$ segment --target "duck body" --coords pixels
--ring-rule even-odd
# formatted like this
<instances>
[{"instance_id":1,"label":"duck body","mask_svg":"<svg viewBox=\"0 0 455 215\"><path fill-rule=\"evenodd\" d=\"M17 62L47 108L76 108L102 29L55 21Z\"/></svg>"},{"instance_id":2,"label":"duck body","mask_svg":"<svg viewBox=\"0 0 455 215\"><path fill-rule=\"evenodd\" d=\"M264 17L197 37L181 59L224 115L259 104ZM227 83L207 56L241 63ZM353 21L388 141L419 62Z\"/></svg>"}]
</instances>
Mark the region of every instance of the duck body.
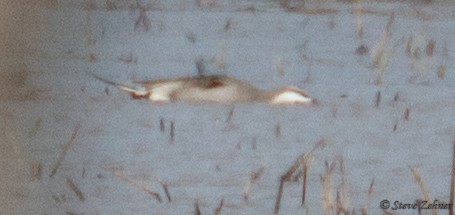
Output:
<instances>
[{"instance_id":1,"label":"duck body","mask_svg":"<svg viewBox=\"0 0 455 215\"><path fill-rule=\"evenodd\" d=\"M184 102L189 103L217 103L228 104L258 102L267 102L273 104L303 104L308 105L314 103L315 100L309 96L302 90L295 87L286 87L270 92L262 90L253 86L246 82L223 75L209 75L205 76L185 77L166 79L161 79L139 82L133 82L137 87L130 87L121 85L104 79L97 76L95 78L111 85L113 85L131 94L133 98L144 98L156 103Z\"/></svg>"}]
</instances>

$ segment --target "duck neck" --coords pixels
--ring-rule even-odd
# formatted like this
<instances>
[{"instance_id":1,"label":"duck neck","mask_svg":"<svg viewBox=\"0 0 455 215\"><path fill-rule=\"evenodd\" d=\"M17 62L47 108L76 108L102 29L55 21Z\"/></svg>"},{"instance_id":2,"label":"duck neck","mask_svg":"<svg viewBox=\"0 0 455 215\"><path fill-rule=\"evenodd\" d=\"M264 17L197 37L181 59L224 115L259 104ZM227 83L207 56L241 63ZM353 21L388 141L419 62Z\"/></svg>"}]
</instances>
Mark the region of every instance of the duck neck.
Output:
<instances>
[{"instance_id":1,"label":"duck neck","mask_svg":"<svg viewBox=\"0 0 455 215\"><path fill-rule=\"evenodd\" d=\"M265 90L260 90L258 94L259 95L258 97L258 101L263 102L268 102L272 101L277 94L278 90L278 89L269 91Z\"/></svg>"}]
</instances>

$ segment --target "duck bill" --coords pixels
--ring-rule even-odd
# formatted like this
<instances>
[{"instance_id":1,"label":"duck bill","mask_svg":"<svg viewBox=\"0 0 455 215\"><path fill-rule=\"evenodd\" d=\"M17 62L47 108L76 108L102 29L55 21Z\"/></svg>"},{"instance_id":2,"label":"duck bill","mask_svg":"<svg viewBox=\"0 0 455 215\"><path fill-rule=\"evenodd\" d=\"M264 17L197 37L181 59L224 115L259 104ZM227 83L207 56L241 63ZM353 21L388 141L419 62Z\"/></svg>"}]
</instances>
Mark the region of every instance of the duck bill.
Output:
<instances>
[{"instance_id":1,"label":"duck bill","mask_svg":"<svg viewBox=\"0 0 455 215\"><path fill-rule=\"evenodd\" d=\"M308 105L311 107L316 108L320 106L318 105L320 105L318 100L314 98L312 98L312 100L310 104Z\"/></svg>"}]
</instances>

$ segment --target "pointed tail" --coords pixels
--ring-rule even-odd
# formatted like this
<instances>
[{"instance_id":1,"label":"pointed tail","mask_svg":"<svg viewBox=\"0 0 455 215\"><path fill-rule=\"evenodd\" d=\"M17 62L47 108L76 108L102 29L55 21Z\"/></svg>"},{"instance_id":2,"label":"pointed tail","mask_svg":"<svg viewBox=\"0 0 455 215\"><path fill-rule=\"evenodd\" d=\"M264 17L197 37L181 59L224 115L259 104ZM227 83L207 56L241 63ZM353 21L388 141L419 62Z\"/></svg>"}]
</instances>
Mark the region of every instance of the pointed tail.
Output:
<instances>
[{"instance_id":1,"label":"pointed tail","mask_svg":"<svg viewBox=\"0 0 455 215\"><path fill-rule=\"evenodd\" d=\"M145 97L151 93L144 88L142 87L132 87L120 84L117 83L103 78L99 76L93 74L89 74L92 76L96 79L107 84L114 86L126 92L130 93L133 97L134 98Z\"/></svg>"}]
</instances>

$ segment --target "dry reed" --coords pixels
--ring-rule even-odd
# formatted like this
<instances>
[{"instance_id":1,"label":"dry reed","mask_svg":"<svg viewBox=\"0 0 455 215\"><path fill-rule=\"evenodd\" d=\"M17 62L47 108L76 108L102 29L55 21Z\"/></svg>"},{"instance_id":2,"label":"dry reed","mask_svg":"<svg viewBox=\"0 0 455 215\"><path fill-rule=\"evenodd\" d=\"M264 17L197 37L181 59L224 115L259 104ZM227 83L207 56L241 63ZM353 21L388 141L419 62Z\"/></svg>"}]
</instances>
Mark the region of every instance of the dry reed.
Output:
<instances>
[{"instance_id":1,"label":"dry reed","mask_svg":"<svg viewBox=\"0 0 455 215\"><path fill-rule=\"evenodd\" d=\"M430 202L431 202L431 199L427 188L426 187L424 182L417 168L409 166L410 169L416 181L416 182L421 190L423 194L424 198L425 201ZM437 215L437 210L431 209L433 210L430 210L432 215Z\"/></svg>"},{"instance_id":2,"label":"dry reed","mask_svg":"<svg viewBox=\"0 0 455 215\"><path fill-rule=\"evenodd\" d=\"M41 162L36 162L32 164L31 169L31 177L32 181L39 180L41 180L42 176L42 169Z\"/></svg>"},{"instance_id":3,"label":"dry reed","mask_svg":"<svg viewBox=\"0 0 455 215\"><path fill-rule=\"evenodd\" d=\"M346 177L344 164L344 160L342 156L341 156L339 157L338 158L339 168L340 172L341 180L337 194L337 199L336 203L337 207L337 214L343 213L344 214L349 214L348 208L349 208L348 186L348 185Z\"/></svg>"},{"instance_id":4,"label":"dry reed","mask_svg":"<svg viewBox=\"0 0 455 215\"><path fill-rule=\"evenodd\" d=\"M195 63L197 71L197 74L200 76L205 74L206 72L205 64L205 60L201 57L202 58L198 58Z\"/></svg>"},{"instance_id":5,"label":"dry reed","mask_svg":"<svg viewBox=\"0 0 455 215\"><path fill-rule=\"evenodd\" d=\"M170 204L172 201L172 200L168 187L167 183L162 180L158 177L157 176L153 176L153 179L161 185L168 201Z\"/></svg>"},{"instance_id":6,"label":"dry reed","mask_svg":"<svg viewBox=\"0 0 455 215\"><path fill-rule=\"evenodd\" d=\"M383 34L378 44L375 54L373 62L372 67L376 68L380 65L382 60L383 60L384 51L388 41L391 34L391 27L394 21L394 13L392 13L389 18L387 23Z\"/></svg>"},{"instance_id":7,"label":"dry reed","mask_svg":"<svg viewBox=\"0 0 455 215\"><path fill-rule=\"evenodd\" d=\"M397 130L398 126L398 121L396 121L393 127L393 131L395 132Z\"/></svg>"},{"instance_id":8,"label":"dry reed","mask_svg":"<svg viewBox=\"0 0 455 215\"><path fill-rule=\"evenodd\" d=\"M281 174L278 190L274 208L274 214L278 214L279 212L281 200L283 192L284 183L292 180L294 174L297 172L297 175L294 177L298 179L302 174L303 174L306 179L306 173L313 159L313 155L316 150L324 147L326 143L324 139L320 139L315 145L309 153L302 153L287 170L282 176ZM303 205L305 200L306 186L306 182L304 178L304 183L302 187L302 203ZM302 171L296 171L300 169Z\"/></svg>"},{"instance_id":9,"label":"dry reed","mask_svg":"<svg viewBox=\"0 0 455 215\"><path fill-rule=\"evenodd\" d=\"M224 26L224 31L228 32L232 27L232 18L229 18L226 22Z\"/></svg>"},{"instance_id":10,"label":"dry reed","mask_svg":"<svg viewBox=\"0 0 455 215\"><path fill-rule=\"evenodd\" d=\"M174 123L172 120L170 123L170 130L168 143L171 144L175 143L174 142L175 136L175 132Z\"/></svg>"},{"instance_id":11,"label":"dry reed","mask_svg":"<svg viewBox=\"0 0 455 215\"><path fill-rule=\"evenodd\" d=\"M379 91L376 93L375 106L377 108L378 108L380 104L381 100L381 91Z\"/></svg>"},{"instance_id":12,"label":"dry reed","mask_svg":"<svg viewBox=\"0 0 455 215\"><path fill-rule=\"evenodd\" d=\"M71 148L72 148L75 143L75 140L79 130L80 126L80 124L77 124L74 130L70 139L67 143L63 145L63 150L57 160L54 164L51 172L49 176L50 177L52 178L57 172L61 164L65 158L67 151Z\"/></svg>"},{"instance_id":13,"label":"dry reed","mask_svg":"<svg viewBox=\"0 0 455 215\"><path fill-rule=\"evenodd\" d=\"M66 184L76 195L79 199L80 201L84 201L85 199L85 198L82 192L71 179L67 178L66 180Z\"/></svg>"},{"instance_id":14,"label":"dry reed","mask_svg":"<svg viewBox=\"0 0 455 215\"><path fill-rule=\"evenodd\" d=\"M117 58L120 61L124 63L130 63L137 62L137 60L134 56L132 52L127 52L129 53L123 54Z\"/></svg>"},{"instance_id":15,"label":"dry reed","mask_svg":"<svg viewBox=\"0 0 455 215\"><path fill-rule=\"evenodd\" d=\"M430 39L427 44L426 49L425 48L427 56L431 57L432 56L433 56L435 44L436 42L432 39Z\"/></svg>"},{"instance_id":16,"label":"dry reed","mask_svg":"<svg viewBox=\"0 0 455 215\"><path fill-rule=\"evenodd\" d=\"M373 178L370 184L367 195L367 201L364 206L364 207L361 208L361 213L362 215L366 215L372 198L373 193L373 189L375 181L375 178Z\"/></svg>"},{"instance_id":17,"label":"dry reed","mask_svg":"<svg viewBox=\"0 0 455 215\"><path fill-rule=\"evenodd\" d=\"M326 160L325 163L325 174L320 176L320 178L321 184L323 189L322 198L323 211L325 215L333 214L333 200L332 195L333 197L333 192L331 184L331 178L334 170L336 166L336 163L329 164Z\"/></svg>"},{"instance_id":18,"label":"dry reed","mask_svg":"<svg viewBox=\"0 0 455 215\"><path fill-rule=\"evenodd\" d=\"M439 77L437 78L444 79L446 73L445 71L445 67L441 65L441 66L438 67L437 75Z\"/></svg>"},{"instance_id":19,"label":"dry reed","mask_svg":"<svg viewBox=\"0 0 455 215\"><path fill-rule=\"evenodd\" d=\"M354 11L353 11L356 18L356 32L358 37L363 37L364 32L362 14L362 0L356 0L355 8Z\"/></svg>"},{"instance_id":20,"label":"dry reed","mask_svg":"<svg viewBox=\"0 0 455 215\"><path fill-rule=\"evenodd\" d=\"M410 108L406 108L404 112L403 117L406 121L409 121L410 113Z\"/></svg>"},{"instance_id":21,"label":"dry reed","mask_svg":"<svg viewBox=\"0 0 455 215\"><path fill-rule=\"evenodd\" d=\"M150 30L151 26L151 22L147 15L147 10L144 8L140 8L139 11L139 16L134 25L134 31L141 29L145 30L147 32Z\"/></svg>"},{"instance_id":22,"label":"dry reed","mask_svg":"<svg viewBox=\"0 0 455 215\"><path fill-rule=\"evenodd\" d=\"M259 178L263 173L265 171L266 167L265 164L258 169L257 170L252 172L250 176L250 178L244 189L243 196L245 201L248 201L251 191L252 187L254 184Z\"/></svg>"},{"instance_id":23,"label":"dry reed","mask_svg":"<svg viewBox=\"0 0 455 215\"><path fill-rule=\"evenodd\" d=\"M450 188L449 201L450 206L449 209L449 215L454 215L454 210L453 205L454 205L455 187L455 139L454 137L452 148L453 146L452 157L452 163L451 178L450 185L449 190Z\"/></svg>"},{"instance_id":24,"label":"dry reed","mask_svg":"<svg viewBox=\"0 0 455 215\"><path fill-rule=\"evenodd\" d=\"M232 118L234 114L235 107L232 107L229 111L227 116L226 123L231 123L232 119Z\"/></svg>"},{"instance_id":25,"label":"dry reed","mask_svg":"<svg viewBox=\"0 0 455 215\"><path fill-rule=\"evenodd\" d=\"M199 200L197 199L195 199L195 201L193 205L194 205L194 213L192 214L197 215L201 215L200 207L199 204Z\"/></svg>"},{"instance_id":26,"label":"dry reed","mask_svg":"<svg viewBox=\"0 0 455 215\"><path fill-rule=\"evenodd\" d=\"M124 169L118 168L116 169L114 169L113 172L114 176L115 176L120 179L127 182L127 183L140 189L154 197L157 201L161 203L162 201L162 200L159 194L153 190L150 189L140 184L136 181L124 175L123 170Z\"/></svg>"},{"instance_id":27,"label":"dry reed","mask_svg":"<svg viewBox=\"0 0 455 215\"><path fill-rule=\"evenodd\" d=\"M165 129L165 125L164 120L163 118L160 118L160 123L159 121L160 127L160 132L163 133L164 133Z\"/></svg>"},{"instance_id":28,"label":"dry reed","mask_svg":"<svg viewBox=\"0 0 455 215\"><path fill-rule=\"evenodd\" d=\"M222 198L219 203L217 207L216 207L214 211L214 215L220 215L222 208L224 204L224 198Z\"/></svg>"},{"instance_id":29,"label":"dry reed","mask_svg":"<svg viewBox=\"0 0 455 215\"><path fill-rule=\"evenodd\" d=\"M278 122L275 126L275 136L276 138L280 138L281 136L281 124Z\"/></svg>"}]
</instances>

